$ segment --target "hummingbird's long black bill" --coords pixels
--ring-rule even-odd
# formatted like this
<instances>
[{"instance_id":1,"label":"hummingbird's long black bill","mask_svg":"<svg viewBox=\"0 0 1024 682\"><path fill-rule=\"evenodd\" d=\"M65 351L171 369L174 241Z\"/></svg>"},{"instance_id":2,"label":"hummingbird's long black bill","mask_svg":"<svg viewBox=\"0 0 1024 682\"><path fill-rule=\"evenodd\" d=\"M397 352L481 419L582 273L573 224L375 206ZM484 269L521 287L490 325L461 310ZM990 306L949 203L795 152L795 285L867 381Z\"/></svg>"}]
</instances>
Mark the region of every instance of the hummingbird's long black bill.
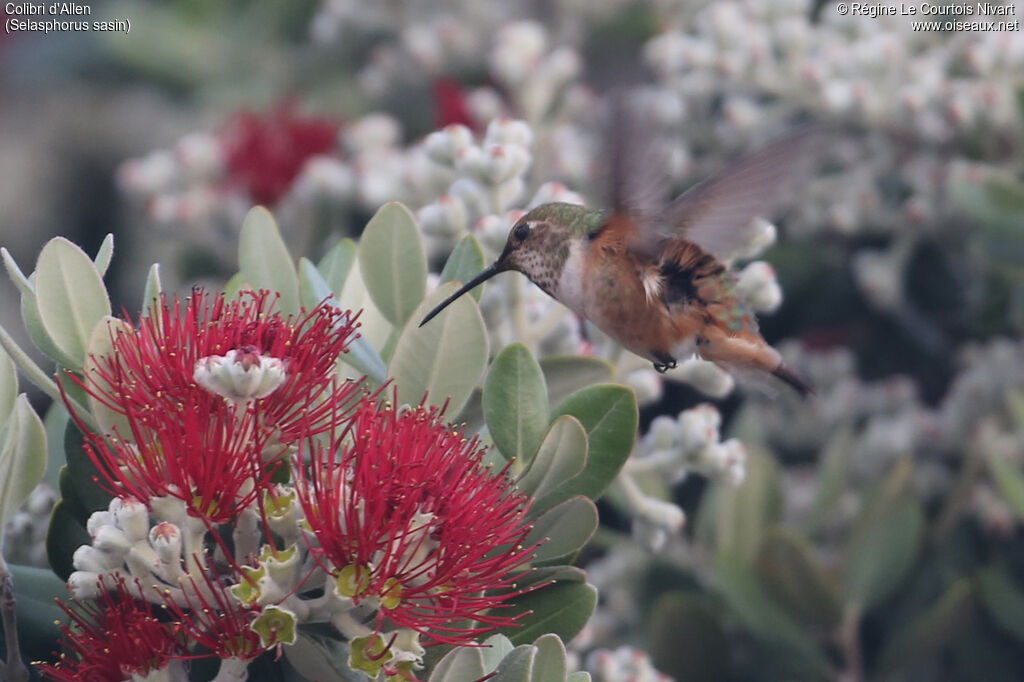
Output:
<instances>
[{"instance_id":1,"label":"hummingbird's long black bill","mask_svg":"<svg viewBox=\"0 0 1024 682\"><path fill-rule=\"evenodd\" d=\"M419 325L421 327L429 322L445 308L457 299L492 277L503 272L506 268L499 267L498 263L494 263L485 269L438 305L426 315Z\"/></svg>"}]
</instances>

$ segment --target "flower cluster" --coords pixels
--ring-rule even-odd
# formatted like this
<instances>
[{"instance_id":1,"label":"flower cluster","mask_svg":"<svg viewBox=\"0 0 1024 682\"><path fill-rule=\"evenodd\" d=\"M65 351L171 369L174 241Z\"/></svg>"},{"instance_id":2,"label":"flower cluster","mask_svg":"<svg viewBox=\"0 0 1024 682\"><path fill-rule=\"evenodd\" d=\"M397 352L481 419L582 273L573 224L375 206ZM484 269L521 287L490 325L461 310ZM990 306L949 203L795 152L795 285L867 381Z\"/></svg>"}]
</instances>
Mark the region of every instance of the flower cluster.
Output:
<instances>
[{"instance_id":1,"label":"flower cluster","mask_svg":"<svg viewBox=\"0 0 1024 682\"><path fill-rule=\"evenodd\" d=\"M395 409L355 382L338 380L335 365L355 335L355 317L328 302L289 318L274 311L275 296L245 290L230 300L195 290L186 301L155 300L138 323L109 322L107 350L90 357L84 378L75 378L103 431L89 431L81 415L74 415L102 484L114 496L107 510L93 513L87 524L91 542L75 551L69 586L76 600L91 604L67 636L70 655L62 665L45 669L53 679L109 679L179 668L189 659L208 655L221 659L221 675L245 680L248 663L270 649L295 642L299 623L329 620L351 647L350 667L397 680L413 679L425 653L420 643L470 644L482 632L515 624L521 615L501 615L502 607L524 591L515 585L537 547L524 545L529 504L505 472L492 472L481 463L482 447L445 423L438 408ZM123 618L107 648L94 646L93 637L110 618ZM152 619L153 605L161 606L170 618Z\"/></svg>"}]
</instances>

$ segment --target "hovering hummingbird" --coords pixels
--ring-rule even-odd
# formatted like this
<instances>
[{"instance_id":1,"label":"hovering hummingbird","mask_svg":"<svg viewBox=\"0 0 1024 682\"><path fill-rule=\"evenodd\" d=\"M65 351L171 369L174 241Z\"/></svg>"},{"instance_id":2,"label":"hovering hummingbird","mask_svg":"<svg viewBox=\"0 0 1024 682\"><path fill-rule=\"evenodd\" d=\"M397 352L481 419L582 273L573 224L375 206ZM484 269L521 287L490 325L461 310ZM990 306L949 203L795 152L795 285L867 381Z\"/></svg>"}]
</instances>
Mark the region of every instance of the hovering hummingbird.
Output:
<instances>
[{"instance_id":1,"label":"hovering hummingbird","mask_svg":"<svg viewBox=\"0 0 1024 682\"><path fill-rule=\"evenodd\" d=\"M755 369L773 374L806 397L814 389L784 364L778 352L761 337L755 316L738 300L735 275L724 261L747 243L756 217L767 215L796 178L799 162L807 157L811 133L799 133L769 145L670 202L663 201L664 169L656 160L660 152L651 140L649 123L619 102L613 102L609 140L611 209L607 210L562 203L548 203L530 210L512 226L505 247L497 260L432 310L419 325L424 325L454 300L496 275L509 270L521 272L548 294L594 324L632 352L651 361L657 371L663 373L694 353L727 369Z\"/></svg>"}]
</instances>

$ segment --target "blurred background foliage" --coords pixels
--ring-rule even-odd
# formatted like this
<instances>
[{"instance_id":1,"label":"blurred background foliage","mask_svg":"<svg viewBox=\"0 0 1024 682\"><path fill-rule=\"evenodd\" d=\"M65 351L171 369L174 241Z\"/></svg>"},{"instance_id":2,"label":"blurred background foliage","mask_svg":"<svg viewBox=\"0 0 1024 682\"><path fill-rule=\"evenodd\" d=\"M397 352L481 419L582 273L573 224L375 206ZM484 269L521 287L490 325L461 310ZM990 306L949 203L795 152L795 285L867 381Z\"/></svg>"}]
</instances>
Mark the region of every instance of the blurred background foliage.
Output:
<instances>
[{"instance_id":1,"label":"blurred background foliage","mask_svg":"<svg viewBox=\"0 0 1024 682\"><path fill-rule=\"evenodd\" d=\"M569 652L599 680L617 680L650 664L676 680L1017 680L1024 677L1024 342L1024 177L1020 154L1024 120L1024 39L1020 32L914 32L906 17L839 16L833 3L790 0L706 3L677 1L423 2L182 1L93 3L93 18L129 18L130 33L0 34L0 239L20 263L31 263L44 241L60 233L94 254L106 232L115 232L119 253L106 277L114 306L134 313L150 262L162 262L166 290L185 290L195 280L222 286L231 274L241 216L256 202L273 208L292 252L319 259L343 237L355 237L382 202L399 199L417 211L434 273L466 234L476 235L490 258L511 224L506 215L538 188L557 198L570 191L600 203L600 149L593 104L611 87L644 83L676 152L669 175L679 191L798 122L841 123L820 177L790 198L777 243L761 256L772 265L785 298L773 314L762 316L763 332L820 390L812 402L746 390L714 392L699 381L654 381L617 356L615 379L632 385L643 407L635 459L679 448L693 428L692 408L714 395L722 433L742 441L748 453L739 483L715 475L635 476L646 493L680 505L688 524L653 553L620 495L601 502L601 530L578 561L601 591L598 613ZM426 165L421 139L436 128L461 123L479 134L500 115L526 120L532 132L532 162L509 199L495 190L482 208L452 183L470 171ZM9 529L8 552L16 563L41 564L41 541L29 519L47 510L44 495ZM601 355L604 342L567 321L568 352ZM20 330L14 287L4 283L0 324ZM516 338L503 332L491 354Z\"/></svg>"}]
</instances>

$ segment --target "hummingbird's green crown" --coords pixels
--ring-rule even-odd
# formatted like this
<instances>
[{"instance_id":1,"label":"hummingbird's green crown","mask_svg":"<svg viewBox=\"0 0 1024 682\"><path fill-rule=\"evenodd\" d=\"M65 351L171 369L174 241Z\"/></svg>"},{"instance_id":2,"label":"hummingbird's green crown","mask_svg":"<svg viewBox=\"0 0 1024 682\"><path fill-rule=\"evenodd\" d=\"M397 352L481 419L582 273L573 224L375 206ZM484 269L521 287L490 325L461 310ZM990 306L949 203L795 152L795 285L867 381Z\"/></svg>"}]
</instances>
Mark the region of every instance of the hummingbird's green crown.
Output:
<instances>
[{"instance_id":1,"label":"hummingbird's green crown","mask_svg":"<svg viewBox=\"0 0 1024 682\"><path fill-rule=\"evenodd\" d=\"M566 228L575 236L584 236L597 231L606 224L607 216L606 211L573 204L558 202L554 202L541 205L531 210L520 219L520 223L545 222Z\"/></svg>"}]
</instances>

